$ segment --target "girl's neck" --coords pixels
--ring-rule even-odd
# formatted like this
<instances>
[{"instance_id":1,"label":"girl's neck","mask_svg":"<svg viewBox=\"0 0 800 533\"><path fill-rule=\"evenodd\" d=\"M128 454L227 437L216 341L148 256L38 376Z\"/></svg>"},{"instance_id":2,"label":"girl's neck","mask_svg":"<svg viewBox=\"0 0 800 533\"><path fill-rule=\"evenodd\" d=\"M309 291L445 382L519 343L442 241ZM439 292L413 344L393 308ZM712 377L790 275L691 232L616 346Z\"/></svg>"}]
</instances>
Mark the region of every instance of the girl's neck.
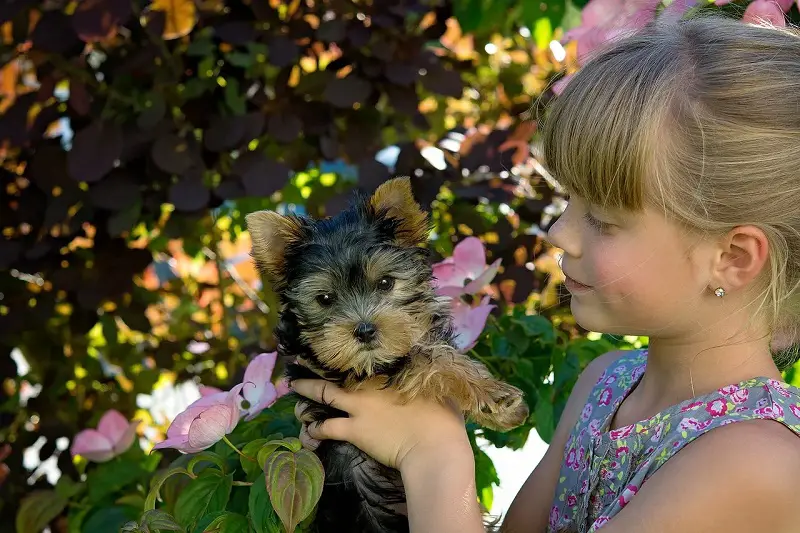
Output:
<instances>
[{"instance_id":1,"label":"girl's neck","mask_svg":"<svg viewBox=\"0 0 800 533\"><path fill-rule=\"evenodd\" d=\"M639 403L657 408L675 404L687 399L709 393L719 388L756 377L766 377L779 380L783 377L772 360L768 338L749 340L732 340L717 342L713 339L693 341L651 338L646 372L636 389Z\"/></svg>"}]
</instances>

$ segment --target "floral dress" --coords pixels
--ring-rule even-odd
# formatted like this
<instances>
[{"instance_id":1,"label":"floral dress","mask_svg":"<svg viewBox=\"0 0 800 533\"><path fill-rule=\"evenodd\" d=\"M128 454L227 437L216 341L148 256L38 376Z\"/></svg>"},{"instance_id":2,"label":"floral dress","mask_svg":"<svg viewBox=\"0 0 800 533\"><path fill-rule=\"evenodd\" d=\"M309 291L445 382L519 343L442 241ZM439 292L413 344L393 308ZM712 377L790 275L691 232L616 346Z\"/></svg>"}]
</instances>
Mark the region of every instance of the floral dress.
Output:
<instances>
[{"instance_id":1,"label":"floral dress","mask_svg":"<svg viewBox=\"0 0 800 533\"><path fill-rule=\"evenodd\" d=\"M554 502L550 515L548 533L591 533L600 528L622 509L635 495L644 482L683 447L704 433L720 426L744 420L769 419L782 423L800 436L800 388L767 378L754 378L672 406L648 419L611 431L609 427L618 408L644 374L647 358L647 351L632 351L615 361L599 378L567 442Z\"/></svg>"}]
</instances>

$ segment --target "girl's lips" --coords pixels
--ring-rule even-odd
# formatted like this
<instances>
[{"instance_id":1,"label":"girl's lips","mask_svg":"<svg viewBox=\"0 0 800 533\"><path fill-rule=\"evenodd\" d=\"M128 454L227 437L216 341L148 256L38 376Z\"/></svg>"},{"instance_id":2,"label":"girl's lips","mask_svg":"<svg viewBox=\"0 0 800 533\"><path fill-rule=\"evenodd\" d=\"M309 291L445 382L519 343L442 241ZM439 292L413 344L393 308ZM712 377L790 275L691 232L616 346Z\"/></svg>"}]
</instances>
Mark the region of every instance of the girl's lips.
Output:
<instances>
[{"instance_id":1,"label":"girl's lips","mask_svg":"<svg viewBox=\"0 0 800 533\"><path fill-rule=\"evenodd\" d=\"M592 288L577 281L565 274L565 279L564 284L568 290L572 293L580 292L584 292L589 290Z\"/></svg>"}]
</instances>

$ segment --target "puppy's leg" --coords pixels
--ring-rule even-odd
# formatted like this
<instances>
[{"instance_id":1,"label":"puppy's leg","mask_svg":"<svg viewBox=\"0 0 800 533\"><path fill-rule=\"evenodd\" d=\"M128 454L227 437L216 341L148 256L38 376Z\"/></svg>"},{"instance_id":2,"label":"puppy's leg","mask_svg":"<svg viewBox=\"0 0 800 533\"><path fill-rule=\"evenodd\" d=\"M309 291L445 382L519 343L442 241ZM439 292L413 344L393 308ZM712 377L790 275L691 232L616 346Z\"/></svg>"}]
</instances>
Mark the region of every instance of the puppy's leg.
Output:
<instances>
[{"instance_id":1,"label":"puppy's leg","mask_svg":"<svg viewBox=\"0 0 800 533\"><path fill-rule=\"evenodd\" d=\"M455 400L464 413L478 423L488 428L505 431L521 425L527 419L529 411L521 390L492 376L484 365L446 346L434 348L426 353L412 355L412 360L406 368L392 380L392 386L407 398L411 399L420 395L440 401L444 401L449 398Z\"/></svg>"}]
</instances>

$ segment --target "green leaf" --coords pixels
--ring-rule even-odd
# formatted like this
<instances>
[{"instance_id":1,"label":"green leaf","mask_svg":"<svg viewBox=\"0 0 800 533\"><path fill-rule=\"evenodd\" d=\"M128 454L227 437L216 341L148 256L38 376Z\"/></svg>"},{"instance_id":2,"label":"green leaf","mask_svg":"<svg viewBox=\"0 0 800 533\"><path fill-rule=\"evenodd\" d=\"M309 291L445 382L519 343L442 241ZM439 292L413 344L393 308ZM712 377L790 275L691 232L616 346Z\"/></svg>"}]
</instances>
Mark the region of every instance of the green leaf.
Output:
<instances>
[{"instance_id":1,"label":"green leaf","mask_svg":"<svg viewBox=\"0 0 800 533\"><path fill-rule=\"evenodd\" d=\"M515 325L508 329L505 336L510 344L510 346L516 354L524 354L528 349L530 345L530 338L522 327Z\"/></svg>"},{"instance_id":2,"label":"green leaf","mask_svg":"<svg viewBox=\"0 0 800 533\"><path fill-rule=\"evenodd\" d=\"M191 42L186 51L186 56L203 57L208 56L214 53L216 47L212 40L208 38L204 39L197 39Z\"/></svg>"},{"instance_id":3,"label":"green leaf","mask_svg":"<svg viewBox=\"0 0 800 533\"><path fill-rule=\"evenodd\" d=\"M543 17L536 21L533 31L534 38L537 46L540 49L546 49L548 48L553 36L553 26L549 18Z\"/></svg>"},{"instance_id":4,"label":"green leaf","mask_svg":"<svg viewBox=\"0 0 800 533\"><path fill-rule=\"evenodd\" d=\"M554 27L559 25L565 14L565 9L564 0L545 0L538 2L522 2L522 9L520 15L520 23L530 28L535 28L538 21L542 18L548 19L550 26Z\"/></svg>"},{"instance_id":5,"label":"green leaf","mask_svg":"<svg viewBox=\"0 0 800 533\"><path fill-rule=\"evenodd\" d=\"M185 487L178 499L175 509L175 519L185 527L190 528L203 516L212 512L224 510L228 502L232 486L233 474L225 475L215 469L207 469Z\"/></svg>"},{"instance_id":6,"label":"green leaf","mask_svg":"<svg viewBox=\"0 0 800 533\"><path fill-rule=\"evenodd\" d=\"M284 448L292 452L296 452L302 449L302 445L298 438L292 437L288 437L288 438L276 440L271 440L264 444L257 452L257 462L260 470L265 471L267 467L266 463L275 451L280 448Z\"/></svg>"},{"instance_id":7,"label":"green leaf","mask_svg":"<svg viewBox=\"0 0 800 533\"><path fill-rule=\"evenodd\" d=\"M492 356L501 358L505 358L510 356L511 352L511 344L508 338L504 335L499 335L492 337L491 341L492 351Z\"/></svg>"},{"instance_id":8,"label":"green leaf","mask_svg":"<svg viewBox=\"0 0 800 533\"><path fill-rule=\"evenodd\" d=\"M54 490L40 490L31 493L23 499L16 517L16 529L17 533L39 533L54 519L61 514L69 500Z\"/></svg>"},{"instance_id":9,"label":"green leaf","mask_svg":"<svg viewBox=\"0 0 800 533\"><path fill-rule=\"evenodd\" d=\"M134 508L126 506L114 506L110 507L102 507L88 517L82 528L82 533L117 532L128 522L137 518L138 511Z\"/></svg>"},{"instance_id":10,"label":"green leaf","mask_svg":"<svg viewBox=\"0 0 800 533\"><path fill-rule=\"evenodd\" d=\"M225 102L230 110L235 115L244 115L246 112L245 97L241 94L240 87L238 80L234 78L228 78L225 85L224 96Z\"/></svg>"},{"instance_id":11,"label":"green leaf","mask_svg":"<svg viewBox=\"0 0 800 533\"><path fill-rule=\"evenodd\" d=\"M91 504L98 503L109 495L112 495L117 492L148 474L138 463L120 458L119 457L108 462L100 464L95 469L91 471L87 477L86 484L88 488L88 499Z\"/></svg>"},{"instance_id":12,"label":"green leaf","mask_svg":"<svg viewBox=\"0 0 800 533\"><path fill-rule=\"evenodd\" d=\"M66 475L62 475L56 484L55 491L61 496L66 499L69 499L77 495L87 488L84 483L77 483L67 476Z\"/></svg>"},{"instance_id":13,"label":"green leaf","mask_svg":"<svg viewBox=\"0 0 800 533\"><path fill-rule=\"evenodd\" d=\"M228 512L224 512L218 516L202 530L202 533L242 533L247 531L249 526L247 518L239 514Z\"/></svg>"},{"instance_id":14,"label":"green leaf","mask_svg":"<svg viewBox=\"0 0 800 533\"><path fill-rule=\"evenodd\" d=\"M481 503L488 509L491 509L493 498L493 486L501 484L492 459L480 448L474 447L475 466L476 470L476 485L480 498Z\"/></svg>"},{"instance_id":15,"label":"green leaf","mask_svg":"<svg viewBox=\"0 0 800 533\"><path fill-rule=\"evenodd\" d=\"M299 523L312 513L321 495L324 478L324 469L318 457L307 449L301 449L294 452L286 450L278 450L271 455L265 465L266 484L272 505L287 531L293 531Z\"/></svg>"},{"instance_id":16,"label":"green leaf","mask_svg":"<svg viewBox=\"0 0 800 533\"><path fill-rule=\"evenodd\" d=\"M232 52L226 55L226 61L232 65L246 69L252 67L255 63L255 59L251 54L240 52Z\"/></svg>"},{"instance_id":17,"label":"green leaf","mask_svg":"<svg viewBox=\"0 0 800 533\"><path fill-rule=\"evenodd\" d=\"M552 439L555 430L553 406L548 394L540 390L540 394L534 411L536 424L536 430L542 440L549 444Z\"/></svg>"},{"instance_id":18,"label":"green leaf","mask_svg":"<svg viewBox=\"0 0 800 533\"><path fill-rule=\"evenodd\" d=\"M256 533L284 533L279 517L274 510L267 491L265 474L262 473L255 481L253 485L250 489L249 500L249 514L252 524L255 529Z\"/></svg>"},{"instance_id":19,"label":"green leaf","mask_svg":"<svg viewBox=\"0 0 800 533\"><path fill-rule=\"evenodd\" d=\"M150 490L145 501L144 508L145 511L151 510L155 508L156 501L159 499L159 492L162 486L166 481L170 477L177 474L184 474L190 477L192 477L185 467L174 467L155 476L151 481Z\"/></svg>"},{"instance_id":20,"label":"green leaf","mask_svg":"<svg viewBox=\"0 0 800 533\"><path fill-rule=\"evenodd\" d=\"M471 33L480 27L483 15L483 0L462 0L453 3L453 13L461 28L462 32L467 33Z\"/></svg>"},{"instance_id":21,"label":"green leaf","mask_svg":"<svg viewBox=\"0 0 800 533\"><path fill-rule=\"evenodd\" d=\"M158 530L165 531L183 531L183 529L170 514L160 510L149 510L144 513L139 523L149 528L144 531L154 531Z\"/></svg>"},{"instance_id":22,"label":"green leaf","mask_svg":"<svg viewBox=\"0 0 800 533\"><path fill-rule=\"evenodd\" d=\"M270 440L266 438L260 438L247 443L242 449L243 456L239 456L240 462L248 480L251 481L258 477L258 476L262 470L257 460L258 451Z\"/></svg>"},{"instance_id":23,"label":"green leaf","mask_svg":"<svg viewBox=\"0 0 800 533\"><path fill-rule=\"evenodd\" d=\"M226 473L226 462L224 458L214 452L204 451L193 457L189 462L187 466L187 470L190 474L195 475L194 468L198 463L209 462L217 466L222 473Z\"/></svg>"},{"instance_id":24,"label":"green leaf","mask_svg":"<svg viewBox=\"0 0 800 533\"><path fill-rule=\"evenodd\" d=\"M554 328L551 322L546 318L540 315L519 315L514 317L514 322L520 325L528 335L535 338L540 342L544 344L549 344L555 342L556 336Z\"/></svg>"}]
</instances>

